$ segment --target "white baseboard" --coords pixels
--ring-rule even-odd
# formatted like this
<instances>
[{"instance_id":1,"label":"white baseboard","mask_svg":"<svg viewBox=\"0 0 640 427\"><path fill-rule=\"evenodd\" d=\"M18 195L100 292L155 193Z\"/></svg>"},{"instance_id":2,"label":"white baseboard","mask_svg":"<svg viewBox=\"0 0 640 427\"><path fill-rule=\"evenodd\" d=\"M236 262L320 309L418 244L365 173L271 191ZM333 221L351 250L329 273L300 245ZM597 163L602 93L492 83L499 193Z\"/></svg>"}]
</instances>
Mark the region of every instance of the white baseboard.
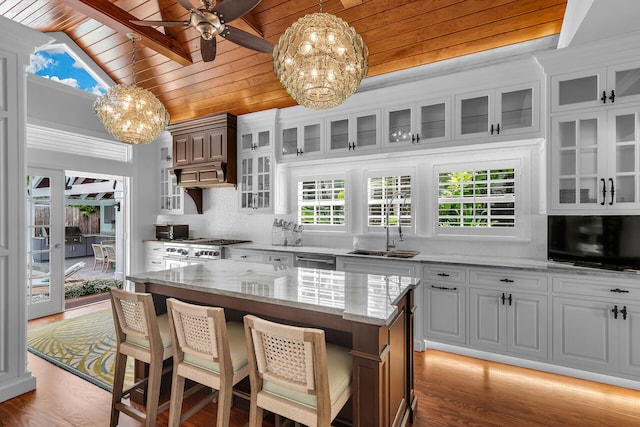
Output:
<instances>
[{"instance_id":1,"label":"white baseboard","mask_svg":"<svg viewBox=\"0 0 640 427\"><path fill-rule=\"evenodd\" d=\"M36 386L36 378L26 373L26 375L15 378L9 381L4 381L0 382L0 403L30 391L35 390Z\"/></svg>"},{"instance_id":2,"label":"white baseboard","mask_svg":"<svg viewBox=\"0 0 640 427\"><path fill-rule=\"evenodd\" d=\"M638 381L591 372L557 365L499 354L463 347L426 340L424 340L423 347L427 349L439 350L470 357L527 368L591 381L637 390L640 390L640 381Z\"/></svg>"}]
</instances>

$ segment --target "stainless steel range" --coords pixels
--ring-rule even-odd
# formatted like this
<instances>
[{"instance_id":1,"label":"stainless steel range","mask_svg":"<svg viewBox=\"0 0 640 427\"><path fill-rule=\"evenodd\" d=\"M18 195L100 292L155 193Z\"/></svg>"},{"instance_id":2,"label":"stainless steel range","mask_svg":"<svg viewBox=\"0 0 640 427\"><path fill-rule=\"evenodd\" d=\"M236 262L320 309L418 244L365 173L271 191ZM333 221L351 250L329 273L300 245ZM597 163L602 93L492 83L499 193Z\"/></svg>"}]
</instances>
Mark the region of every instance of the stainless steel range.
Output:
<instances>
[{"instance_id":1,"label":"stainless steel range","mask_svg":"<svg viewBox=\"0 0 640 427\"><path fill-rule=\"evenodd\" d=\"M165 251L164 260L166 269L186 266L221 259L225 257L225 247L231 245L243 243L249 243L252 241L244 240L220 239L187 239L189 240L169 241L165 242Z\"/></svg>"}]
</instances>

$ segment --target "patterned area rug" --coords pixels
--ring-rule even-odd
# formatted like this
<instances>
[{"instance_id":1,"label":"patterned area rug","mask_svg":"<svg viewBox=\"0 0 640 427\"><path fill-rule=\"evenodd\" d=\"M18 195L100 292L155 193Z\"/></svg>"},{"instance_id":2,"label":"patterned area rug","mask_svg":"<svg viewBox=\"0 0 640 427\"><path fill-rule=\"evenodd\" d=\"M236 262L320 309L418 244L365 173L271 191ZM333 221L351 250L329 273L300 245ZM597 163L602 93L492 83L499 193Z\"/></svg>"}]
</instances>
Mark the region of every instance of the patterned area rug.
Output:
<instances>
[{"instance_id":1,"label":"patterned area rug","mask_svg":"<svg viewBox=\"0 0 640 427\"><path fill-rule=\"evenodd\" d=\"M107 309L74 318L61 321L28 330L28 350L34 354L108 391L112 391L115 366L115 357L116 341L114 325L111 310ZM129 357L125 380L125 388L132 384L134 379L133 360Z\"/></svg>"}]
</instances>

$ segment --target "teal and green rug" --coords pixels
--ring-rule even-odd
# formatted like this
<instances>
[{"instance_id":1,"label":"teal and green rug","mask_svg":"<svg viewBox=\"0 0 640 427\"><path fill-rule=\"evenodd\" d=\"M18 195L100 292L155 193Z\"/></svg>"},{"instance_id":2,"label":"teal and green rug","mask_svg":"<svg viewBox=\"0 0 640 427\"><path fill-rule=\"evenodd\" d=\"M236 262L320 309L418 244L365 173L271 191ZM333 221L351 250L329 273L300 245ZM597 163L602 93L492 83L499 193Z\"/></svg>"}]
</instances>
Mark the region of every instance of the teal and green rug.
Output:
<instances>
[{"instance_id":1,"label":"teal and green rug","mask_svg":"<svg viewBox=\"0 0 640 427\"><path fill-rule=\"evenodd\" d=\"M116 338L111 309L107 309L74 318L61 321L28 330L28 351L108 391L112 391L115 366ZM133 360L129 357L125 381L125 388L133 383Z\"/></svg>"}]
</instances>

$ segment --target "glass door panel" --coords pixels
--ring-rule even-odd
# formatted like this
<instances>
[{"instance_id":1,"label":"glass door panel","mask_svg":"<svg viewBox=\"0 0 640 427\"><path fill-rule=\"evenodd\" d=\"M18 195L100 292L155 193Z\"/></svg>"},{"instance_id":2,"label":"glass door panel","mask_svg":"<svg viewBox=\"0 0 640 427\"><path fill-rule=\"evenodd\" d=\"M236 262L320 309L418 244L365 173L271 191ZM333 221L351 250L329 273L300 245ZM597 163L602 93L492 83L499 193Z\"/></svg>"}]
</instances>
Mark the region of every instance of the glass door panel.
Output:
<instances>
[{"instance_id":1,"label":"glass door panel","mask_svg":"<svg viewBox=\"0 0 640 427\"><path fill-rule=\"evenodd\" d=\"M410 108L401 110L391 111L388 114L388 134L387 138L390 143L404 142L411 141L411 133L412 113Z\"/></svg>"},{"instance_id":2,"label":"glass door panel","mask_svg":"<svg viewBox=\"0 0 640 427\"><path fill-rule=\"evenodd\" d=\"M599 98L600 94L599 95L598 75L591 75L589 76L559 81L558 86L558 102L560 106L576 104L584 102L595 101Z\"/></svg>"},{"instance_id":3,"label":"glass door panel","mask_svg":"<svg viewBox=\"0 0 640 427\"><path fill-rule=\"evenodd\" d=\"M303 129L303 140L304 144L303 153L315 153L320 152L321 148L320 124L313 124L311 125L305 125Z\"/></svg>"},{"instance_id":4,"label":"glass door panel","mask_svg":"<svg viewBox=\"0 0 640 427\"><path fill-rule=\"evenodd\" d=\"M515 129L529 127L533 126L533 89L527 89L502 93L501 102L501 125L503 130Z\"/></svg>"},{"instance_id":5,"label":"glass door panel","mask_svg":"<svg viewBox=\"0 0 640 427\"><path fill-rule=\"evenodd\" d=\"M253 137L253 133L252 132L248 132L241 135L241 150L244 151L249 151L254 149Z\"/></svg>"},{"instance_id":6,"label":"glass door panel","mask_svg":"<svg viewBox=\"0 0 640 427\"><path fill-rule=\"evenodd\" d=\"M258 148L269 147L271 143L270 138L270 131L266 130L268 131L262 131L258 132L257 136L258 140L258 145L257 143Z\"/></svg>"},{"instance_id":7,"label":"glass door panel","mask_svg":"<svg viewBox=\"0 0 640 427\"><path fill-rule=\"evenodd\" d=\"M370 115L360 116L356 118L356 143L358 147L371 146L377 145L377 125L378 119L376 114L372 114Z\"/></svg>"},{"instance_id":8,"label":"glass door panel","mask_svg":"<svg viewBox=\"0 0 640 427\"><path fill-rule=\"evenodd\" d=\"M58 171L30 168L26 183L27 226L26 287L29 319L40 317L64 311L64 295L62 271L63 260L62 255L62 204L63 196L62 185L64 181L62 171Z\"/></svg>"},{"instance_id":9,"label":"glass door panel","mask_svg":"<svg viewBox=\"0 0 640 427\"><path fill-rule=\"evenodd\" d=\"M446 136L446 107L445 103L439 103L439 104L424 106L421 107L420 122L420 134L419 136L420 140L427 140L437 138L442 138Z\"/></svg>"},{"instance_id":10,"label":"glass door panel","mask_svg":"<svg viewBox=\"0 0 640 427\"><path fill-rule=\"evenodd\" d=\"M282 155L296 155L298 148L298 129L295 127L282 130Z\"/></svg>"},{"instance_id":11,"label":"glass door panel","mask_svg":"<svg viewBox=\"0 0 640 427\"><path fill-rule=\"evenodd\" d=\"M488 132L489 122L489 97L487 96L475 97L477 98L462 99L461 104L461 133L462 135Z\"/></svg>"},{"instance_id":12,"label":"glass door panel","mask_svg":"<svg viewBox=\"0 0 640 427\"><path fill-rule=\"evenodd\" d=\"M618 97L640 95L640 68L633 69L615 71L615 96Z\"/></svg>"},{"instance_id":13,"label":"glass door panel","mask_svg":"<svg viewBox=\"0 0 640 427\"><path fill-rule=\"evenodd\" d=\"M330 150L343 149L347 149L350 143L349 138L349 123L348 119L342 119L330 121L329 137L330 139Z\"/></svg>"}]
</instances>

